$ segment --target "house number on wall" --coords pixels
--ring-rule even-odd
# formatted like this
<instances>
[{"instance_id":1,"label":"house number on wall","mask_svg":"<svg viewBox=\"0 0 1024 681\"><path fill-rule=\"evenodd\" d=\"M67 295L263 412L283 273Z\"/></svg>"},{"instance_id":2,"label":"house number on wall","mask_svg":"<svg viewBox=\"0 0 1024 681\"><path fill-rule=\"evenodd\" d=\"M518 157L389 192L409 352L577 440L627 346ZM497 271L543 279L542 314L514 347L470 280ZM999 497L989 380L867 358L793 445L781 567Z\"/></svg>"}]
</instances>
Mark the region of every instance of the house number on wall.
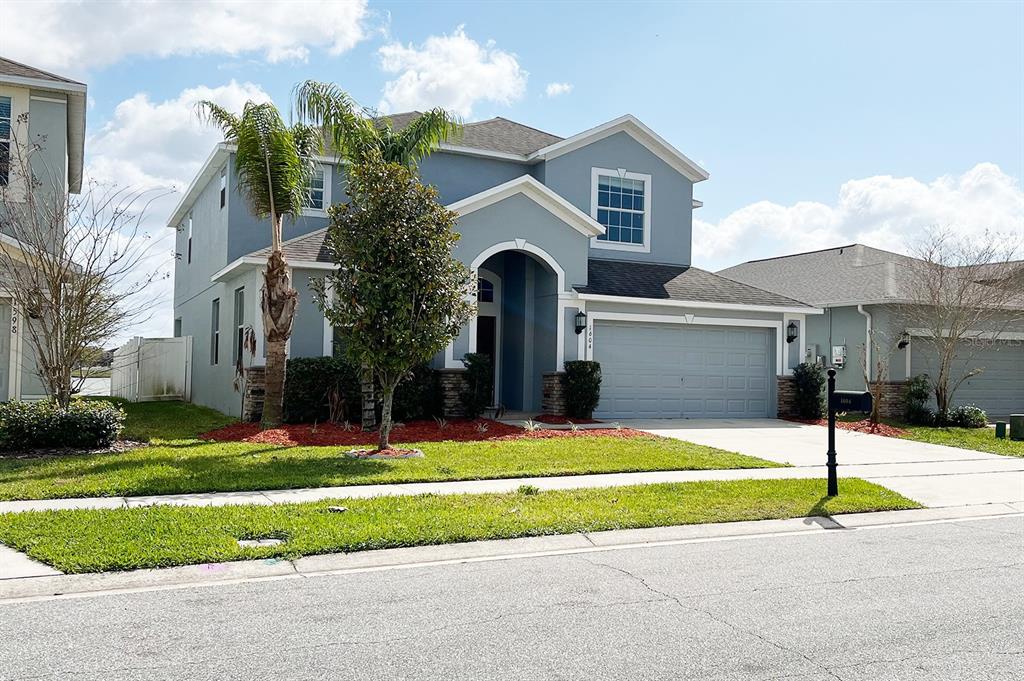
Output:
<instances>
[{"instance_id":1,"label":"house number on wall","mask_svg":"<svg viewBox=\"0 0 1024 681\"><path fill-rule=\"evenodd\" d=\"M18 333L18 319L17 312L12 309L11 318L11 334L14 335Z\"/></svg>"}]
</instances>

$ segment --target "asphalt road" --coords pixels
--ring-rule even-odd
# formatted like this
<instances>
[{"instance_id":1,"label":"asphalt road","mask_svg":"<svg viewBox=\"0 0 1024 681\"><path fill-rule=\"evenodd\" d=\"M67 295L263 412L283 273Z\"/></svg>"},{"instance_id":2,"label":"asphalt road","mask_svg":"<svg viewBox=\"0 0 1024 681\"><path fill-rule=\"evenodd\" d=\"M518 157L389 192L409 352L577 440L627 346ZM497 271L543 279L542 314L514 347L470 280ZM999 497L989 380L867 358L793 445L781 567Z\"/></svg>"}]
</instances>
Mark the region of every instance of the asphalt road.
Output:
<instances>
[{"instance_id":1,"label":"asphalt road","mask_svg":"<svg viewBox=\"0 0 1024 681\"><path fill-rule=\"evenodd\" d=\"M999 519L737 540L340 575L44 601L0 604L0 679L499 679L1024 679L1024 516Z\"/></svg>"}]
</instances>

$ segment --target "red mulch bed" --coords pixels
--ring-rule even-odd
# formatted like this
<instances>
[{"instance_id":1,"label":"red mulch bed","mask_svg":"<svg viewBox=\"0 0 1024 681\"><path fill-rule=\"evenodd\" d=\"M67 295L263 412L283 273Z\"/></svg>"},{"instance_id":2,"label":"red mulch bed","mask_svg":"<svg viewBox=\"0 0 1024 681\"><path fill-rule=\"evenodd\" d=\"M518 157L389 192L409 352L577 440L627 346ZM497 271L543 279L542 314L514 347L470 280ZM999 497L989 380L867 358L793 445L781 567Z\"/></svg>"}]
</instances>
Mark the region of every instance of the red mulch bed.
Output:
<instances>
[{"instance_id":1,"label":"red mulch bed","mask_svg":"<svg viewBox=\"0 0 1024 681\"><path fill-rule=\"evenodd\" d=\"M643 432L631 429L590 429L577 431L541 429L533 431L487 419L471 420L452 420L442 428L434 421L413 421L397 426L392 430L391 439L396 442L485 441L590 436L608 436L628 438L649 435ZM202 438L216 441L257 443L281 446L343 446L376 445L378 435L374 432L363 432L357 426L347 430L341 426L331 423L315 424L289 424L273 429L261 430L259 423L237 423L202 434ZM481 425L486 426L486 430L481 432Z\"/></svg>"},{"instance_id":2,"label":"red mulch bed","mask_svg":"<svg viewBox=\"0 0 1024 681\"><path fill-rule=\"evenodd\" d=\"M879 435L889 437L900 437L908 433L908 431L882 423L878 424L872 424L868 418L860 421L852 422L836 421L836 427L840 429L857 432ZM828 423L826 419L813 420L809 420L794 418L786 418L785 420L807 424L825 426L827 427Z\"/></svg>"},{"instance_id":3,"label":"red mulch bed","mask_svg":"<svg viewBox=\"0 0 1024 681\"><path fill-rule=\"evenodd\" d=\"M567 425L571 423L578 424L597 424L602 422L594 419L572 418L560 415L543 414L532 419L537 422L552 425Z\"/></svg>"}]
</instances>

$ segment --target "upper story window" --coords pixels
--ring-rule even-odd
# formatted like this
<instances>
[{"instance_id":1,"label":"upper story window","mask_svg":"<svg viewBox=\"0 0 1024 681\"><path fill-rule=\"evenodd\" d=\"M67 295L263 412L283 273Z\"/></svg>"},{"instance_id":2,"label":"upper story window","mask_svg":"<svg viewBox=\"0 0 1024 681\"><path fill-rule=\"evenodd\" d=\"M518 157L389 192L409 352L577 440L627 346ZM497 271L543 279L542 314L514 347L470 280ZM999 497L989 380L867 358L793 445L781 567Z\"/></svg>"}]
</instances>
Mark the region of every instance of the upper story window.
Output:
<instances>
[{"instance_id":1,"label":"upper story window","mask_svg":"<svg viewBox=\"0 0 1024 681\"><path fill-rule=\"evenodd\" d=\"M227 184L227 167L225 166L220 173L220 208L224 208L226 206Z\"/></svg>"},{"instance_id":2,"label":"upper story window","mask_svg":"<svg viewBox=\"0 0 1024 681\"><path fill-rule=\"evenodd\" d=\"M192 260L192 249L193 227L193 218L192 213L189 213L187 220L187 264L191 264Z\"/></svg>"},{"instance_id":3,"label":"upper story window","mask_svg":"<svg viewBox=\"0 0 1024 681\"><path fill-rule=\"evenodd\" d=\"M593 243L594 247L645 252L650 252L651 175L629 172L621 169L615 170L593 168L592 173L592 217L605 227L606 233L597 237Z\"/></svg>"},{"instance_id":4,"label":"upper story window","mask_svg":"<svg viewBox=\"0 0 1024 681\"><path fill-rule=\"evenodd\" d=\"M478 278L478 303L494 303L494 284L486 279L482 278Z\"/></svg>"},{"instance_id":5,"label":"upper story window","mask_svg":"<svg viewBox=\"0 0 1024 681\"><path fill-rule=\"evenodd\" d=\"M0 186L7 186L9 181L10 169L10 158L12 126L12 98L0 95Z\"/></svg>"},{"instance_id":6,"label":"upper story window","mask_svg":"<svg viewBox=\"0 0 1024 681\"><path fill-rule=\"evenodd\" d=\"M307 186L303 214L307 215L322 216L326 215L326 209L331 200L330 191L330 170L328 166L319 166L311 173Z\"/></svg>"}]
</instances>

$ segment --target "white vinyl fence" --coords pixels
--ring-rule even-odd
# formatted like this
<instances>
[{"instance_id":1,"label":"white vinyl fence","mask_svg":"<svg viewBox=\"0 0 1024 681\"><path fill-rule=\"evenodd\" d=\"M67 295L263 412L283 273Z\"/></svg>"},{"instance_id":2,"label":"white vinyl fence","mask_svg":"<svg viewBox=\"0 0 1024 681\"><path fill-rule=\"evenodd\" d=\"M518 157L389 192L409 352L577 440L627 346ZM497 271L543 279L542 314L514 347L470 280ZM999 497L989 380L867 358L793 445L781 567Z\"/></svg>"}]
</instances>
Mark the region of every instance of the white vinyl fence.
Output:
<instances>
[{"instance_id":1,"label":"white vinyl fence","mask_svg":"<svg viewBox=\"0 0 1024 681\"><path fill-rule=\"evenodd\" d=\"M192 336L172 338L134 338L114 352L112 366L111 395L135 402L170 400L191 401L191 374Z\"/></svg>"}]
</instances>

